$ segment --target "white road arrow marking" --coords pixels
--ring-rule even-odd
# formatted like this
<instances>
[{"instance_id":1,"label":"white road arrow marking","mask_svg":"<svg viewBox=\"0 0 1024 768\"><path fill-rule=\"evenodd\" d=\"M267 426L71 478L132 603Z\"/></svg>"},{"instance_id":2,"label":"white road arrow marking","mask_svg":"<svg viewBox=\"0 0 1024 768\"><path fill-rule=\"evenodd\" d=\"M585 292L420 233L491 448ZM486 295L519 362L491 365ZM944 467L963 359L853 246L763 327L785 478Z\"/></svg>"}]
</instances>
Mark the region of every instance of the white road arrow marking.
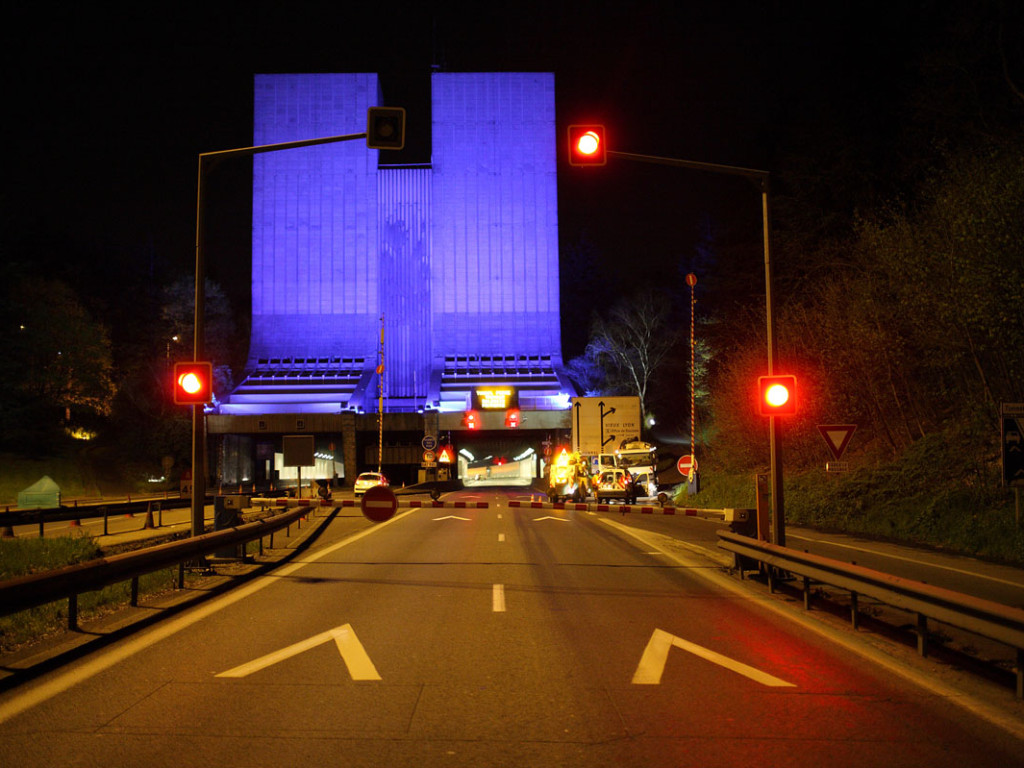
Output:
<instances>
[{"instance_id":1,"label":"white road arrow marking","mask_svg":"<svg viewBox=\"0 0 1024 768\"><path fill-rule=\"evenodd\" d=\"M649 685L660 684L669 651L673 645L767 686L778 687L795 687L795 684L787 682L711 650L682 639L660 629L655 629L638 665L632 680L632 684Z\"/></svg>"},{"instance_id":2,"label":"white road arrow marking","mask_svg":"<svg viewBox=\"0 0 1024 768\"><path fill-rule=\"evenodd\" d=\"M551 520L556 520L564 522L569 522L569 520L562 518L550 516L545 516L543 517L535 518L534 521Z\"/></svg>"},{"instance_id":3,"label":"white road arrow marking","mask_svg":"<svg viewBox=\"0 0 1024 768\"><path fill-rule=\"evenodd\" d=\"M438 521L452 519L466 521L471 520L467 518L454 515L443 516L445 517L434 518L434 521Z\"/></svg>"},{"instance_id":4,"label":"white road arrow marking","mask_svg":"<svg viewBox=\"0 0 1024 768\"><path fill-rule=\"evenodd\" d=\"M216 677L242 678L325 643L334 640L353 680L382 680L375 667L349 624L345 624L221 673Z\"/></svg>"}]
</instances>

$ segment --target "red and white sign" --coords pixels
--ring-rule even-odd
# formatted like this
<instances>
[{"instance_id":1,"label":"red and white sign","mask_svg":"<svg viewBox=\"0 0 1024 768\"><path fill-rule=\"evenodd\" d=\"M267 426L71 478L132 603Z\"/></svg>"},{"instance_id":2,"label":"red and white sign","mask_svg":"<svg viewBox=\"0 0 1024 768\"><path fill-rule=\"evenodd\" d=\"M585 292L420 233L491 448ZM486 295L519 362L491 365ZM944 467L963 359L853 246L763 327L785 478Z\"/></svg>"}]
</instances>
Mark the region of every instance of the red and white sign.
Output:
<instances>
[{"instance_id":1,"label":"red and white sign","mask_svg":"<svg viewBox=\"0 0 1024 768\"><path fill-rule=\"evenodd\" d=\"M374 522L385 522L393 517L398 507L397 499L393 491L387 486L378 485L367 489L362 498L361 506L362 512L366 518Z\"/></svg>"},{"instance_id":2,"label":"red and white sign","mask_svg":"<svg viewBox=\"0 0 1024 768\"><path fill-rule=\"evenodd\" d=\"M689 477L692 467L696 465L696 461L694 457L689 454L681 456L677 462L677 471L685 477Z\"/></svg>"},{"instance_id":3,"label":"red and white sign","mask_svg":"<svg viewBox=\"0 0 1024 768\"><path fill-rule=\"evenodd\" d=\"M857 428L857 425L818 425L818 429L836 461L840 459L847 448L854 432Z\"/></svg>"}]
</instances>

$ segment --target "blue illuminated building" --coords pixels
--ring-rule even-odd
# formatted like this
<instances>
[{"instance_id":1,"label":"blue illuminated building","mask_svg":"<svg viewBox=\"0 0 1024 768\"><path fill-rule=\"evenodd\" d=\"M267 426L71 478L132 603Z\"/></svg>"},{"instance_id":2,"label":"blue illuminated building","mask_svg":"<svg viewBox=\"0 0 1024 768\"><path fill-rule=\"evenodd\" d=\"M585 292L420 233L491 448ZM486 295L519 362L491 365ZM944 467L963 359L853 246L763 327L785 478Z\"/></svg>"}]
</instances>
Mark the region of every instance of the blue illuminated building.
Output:
<instances>
[{"instance_id":1,"label":"blue illuminated building","mask_svg":"<svg viewBox=\"0 0 1024 768\"><path fill-rule=\"evenodd\" d=\"M433 73L431 77L431 163L419 166L387 166L388 151L369 150L361 140L256 155L253 161L252 321L249 357L242 381L209 417L210 433L223 436L223 477L228 484L260 473L259 463L276 436L306 432L317 434L317 445L342 454L345 477L377 461L377 429L379 349L383 331L385 429L390 437L383 464L419 466L421 435L460 432L466 410L478 411L483 433L504 427L505 411L489 412L478 391L505 390L524 415L522 437L568 427L568 398L576 393L561 369L554 78L550 73ZM365 132L367 108L385 103L376 74L265 74L255 77L254 145Z\"/></svg>"}]
</instances>

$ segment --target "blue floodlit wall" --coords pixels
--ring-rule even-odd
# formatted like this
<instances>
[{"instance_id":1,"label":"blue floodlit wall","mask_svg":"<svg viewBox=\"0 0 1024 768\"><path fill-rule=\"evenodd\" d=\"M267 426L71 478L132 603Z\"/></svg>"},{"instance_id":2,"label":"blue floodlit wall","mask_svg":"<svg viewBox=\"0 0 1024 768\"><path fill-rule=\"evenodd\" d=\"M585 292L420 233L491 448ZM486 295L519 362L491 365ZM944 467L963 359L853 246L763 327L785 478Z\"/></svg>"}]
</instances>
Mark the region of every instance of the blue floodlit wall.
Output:
<instances>
[{"instance_id":1,"label":"blue floodlit wall","mask_svg":"<svg viewBox=\"0 0 1024 768\"><path fill-rule=\"evenodd\" d=\"M379 337L377 180L377 151L367 150L364 140L352 141L255 155L253 163L252 304L251 358L311 357L322 354L359 355L375 352L374 338ZM382 103L376 74L256 75L254 99L254 144L258 145L365 132L367 107Z\"/></svg>"},{"instance_id":2,"label":"blue floodlit wall","mask_svg":"<svg viewBox=\"0 0 1024 768\"><path fill-rule=\"evenodd\" d=\"M380 265L380 300L384 317L385 333L386 383L388 402L404 402L413 407L420 406L428 400L432 366L431 335L430 229L431 173L429 168L385 168L380 171L379 201Z\"/></svg>"},{"instance_id":3,"label":"blue floodlit wall","mask_svg":"<svg viewBox=\"0 0 1024 768\"><path fill-rule=\"evenodd\" d=\"M390 411L437 405L446 356L546 356L560 367L554 76L548 73L433 73L432 78L432 161L429 167L378 167L379 154L360 140L256 155L253 162L252 325L248 371L291 361L307 366L317 357L363 359L367 374L350 393L327 393L246 382L222 409L222 413L256 413L289 408L336 413L341 408L375 409L376 381L373 377L382 315L387 366L386 406ZM255 76L254 145L365 132L367 107L384 103L376 74L296 74Z\"/></svg>"},{"instance_id":4,"label":"blue floodlit wall","mask_svg":"<svg viewBox=\"0 0 1024 768\"><path fill-rule=\"evenodd\" d=\"M432 302L435 354L560 354L559 299L554 77L551 73L435 73L432 78L433 155L433 224Z\"/></svg>"}]
</instances>

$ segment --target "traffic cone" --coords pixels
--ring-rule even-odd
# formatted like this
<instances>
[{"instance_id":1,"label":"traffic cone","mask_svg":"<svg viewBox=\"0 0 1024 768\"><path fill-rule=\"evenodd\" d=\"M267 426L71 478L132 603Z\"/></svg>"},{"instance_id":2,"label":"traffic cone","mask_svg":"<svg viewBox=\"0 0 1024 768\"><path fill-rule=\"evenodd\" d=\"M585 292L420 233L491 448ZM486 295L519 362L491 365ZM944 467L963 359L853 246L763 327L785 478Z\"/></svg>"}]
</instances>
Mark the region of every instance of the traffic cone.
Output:
<instances>
[{"instance_id":1,"label":"traffic cone","mask_svg":"<svg viewBox=\"0 0 1024 768\"><path fill-rule=\"evenodd\" d=\"M152 507L152 503L151 502L147 504L147 509L146 518L142 529L155 529Z\"/></svg>"}]
</instances>

